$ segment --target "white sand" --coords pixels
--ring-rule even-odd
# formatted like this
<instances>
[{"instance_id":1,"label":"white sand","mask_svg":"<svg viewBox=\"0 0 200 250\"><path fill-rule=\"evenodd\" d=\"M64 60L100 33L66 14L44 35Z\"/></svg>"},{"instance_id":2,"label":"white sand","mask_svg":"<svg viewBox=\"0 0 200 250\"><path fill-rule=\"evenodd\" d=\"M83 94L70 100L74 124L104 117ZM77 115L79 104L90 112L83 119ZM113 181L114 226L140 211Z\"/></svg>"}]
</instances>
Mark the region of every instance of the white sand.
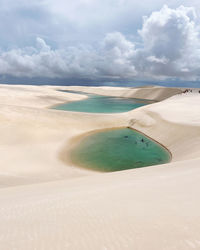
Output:
<instances>
[{"instance_id":1,"label":"white sand","mask_svg":"<svg viewBox=\"0 0 200 250\"><path fill-rule=\"evenodd\" d=\"M83 249L90 250L127 250L177 250L200 249L200 200L199 195L200 181L200 94L194 93L174 96L164 101L121 114L91 114L51 110L46 107L67 101L78 100L87 97L80 95L55 91L59 87L41 86L16 86L0 85L0 182L1 186L0 193L0 249L7 250L41 250ZM150 136L167 147L172 152L173 161L168 164L140 169L136 169L111 173L100 173L78 168L70 165L61 157L71 147L71 142L74 137L93 130L121 126L131 126ZM94 88L62 87L62 89L74 89L100 94L162 100L180 92L181 90L159 87L132 89L105 87Z\"/></svg>"}]
</instances>

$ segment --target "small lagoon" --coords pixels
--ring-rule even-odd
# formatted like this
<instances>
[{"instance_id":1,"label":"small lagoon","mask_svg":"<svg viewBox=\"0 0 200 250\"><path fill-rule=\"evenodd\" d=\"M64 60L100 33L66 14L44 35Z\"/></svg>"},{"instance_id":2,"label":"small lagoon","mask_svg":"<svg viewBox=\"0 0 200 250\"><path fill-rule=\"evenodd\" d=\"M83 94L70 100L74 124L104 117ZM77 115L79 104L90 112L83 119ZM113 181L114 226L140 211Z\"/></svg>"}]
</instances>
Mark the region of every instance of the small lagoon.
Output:
<instances>
[{"instance_id":1,"label":"small lagoon","mask_svg":"<svg viewBox=\"0 0 200 250\"><path fill-rule=\"evenodd\" d=\"M85 168L92 169L97 171L110 172L143 167L167 163L171 160L171 155L169 151L158 143L149 138L142 134L134 130L127 128L120 128L118 129L112 129L95 133L83 138L79 144L72 150L70 156L73 163L77 165Z\"/></svg>"}]
</instances>

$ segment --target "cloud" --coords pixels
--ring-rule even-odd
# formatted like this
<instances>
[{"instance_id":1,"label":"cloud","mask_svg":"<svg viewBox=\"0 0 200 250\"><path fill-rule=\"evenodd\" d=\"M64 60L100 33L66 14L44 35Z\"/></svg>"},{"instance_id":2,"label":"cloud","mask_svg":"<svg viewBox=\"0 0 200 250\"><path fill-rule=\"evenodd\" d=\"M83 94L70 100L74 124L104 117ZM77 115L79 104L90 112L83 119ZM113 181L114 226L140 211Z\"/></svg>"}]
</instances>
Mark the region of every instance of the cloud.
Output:
<instances>
[{"instance_id":1,"label":"cloud","mask_svg":"<svg viewBox=\"0 0 200 250\"><path fill-rule=\"evenodd\" d=\"M200 57L200 46L199 33L196 13L194 8L192 8L181 6L176 9L171 9L166 6L164 6L160 11L154 12L148 18L145 16L143 26L139 33L143 40L143 48L137 51L137 56L133 59L134 63L139 62L136 67L137 71L146 75L157 78L161 77L183 77L198 78L198 74L197 74Z\"/></svg>"},{"instance_id":2,"label":"cloud","mask_svg":"<svg viewBox=\"0 0 200 250\"><path fill-rule=\"evenodd\" d=\"M107 34L102 43L102 47L99 54L98 55L98 60L96 65L97 71L98 69L99 74L105 77L124 78L132 77L136 75L135 67L134 66L131 61L131 59L134 55L135 51L135 47L133 43L127 40L122 34L118 32L113 32L115 33L111 33Z\"/></svg>"},{"instance_id":3,"label":"cloud","mask_svg":"<svg viewBox=\"0 0 200 250\"><path fill-rule=\"evenodd\" d=\"M112 77L116 78L123 77L127 77L131 75L135 75L135 69L130 60L134 52L134 45L126 39L122 34L115 32L107 35L99 47L99 50L95 50L91 47L69 47L65 50L57 49L51 49L51 47L47 45L43 39L38 37L36 41L36 48L32 47L21 49L15 49L7 52L3 52L0 56L0 75L10 75L18 77L39 77L62 78L81 78L85 77L90 78Z\"/></svg>"},{"instance_id":4,"label":"cloud","mask_svg":"<svg viewBox=\"0 0 200 250\"><path fill-rule=\"evenodd\" d=\"M63 47L71 45L79 45L85 43L97 43L98 40L102 40L105 34L117 31L122 33L126 36L136 36L138 27L139 29L142 24L142 15L149 15L154 10L160 9L167 0L155 0L151 1L147 0L140 1L136 0L58 0L36 0L32 1L24 0L0 0L0 38L0 46L5 49L17 47L33 46L36 37L40 37L44 39L54 48ZM179 0L168 0L169 7ZM190 0L190 5L193 0Z\"/></svg>"},{"instance_id":5,"label":"cloud","mask_svg":"<svg viewBox=\"0 0 200 250\"><path fill-rule=\"evenodd\" d=\"M109 32L100 40L94 44L88 43L76 44L54 48L47 43L44 38L38 36L34 46L20 48L16 48L0 52L0 75L8 75L16 77L42 77L68 79L92 79L97 80L106 78L107 79L163 79L174 78L198 80L200 76L200 36L198 28L198 19L194 8L181 6L177 8L171 8L164 6L161 10L152 12L148 17L144 17L142 27L138 32L137 42L120 32ZM78 2L87 8L91 5L93 1L85 1ZM138 40L141 41L138 47ZM44 5L46 1L42 1ZM75 8L71 5L70 8Z\"/></svg>"}]
</instances>

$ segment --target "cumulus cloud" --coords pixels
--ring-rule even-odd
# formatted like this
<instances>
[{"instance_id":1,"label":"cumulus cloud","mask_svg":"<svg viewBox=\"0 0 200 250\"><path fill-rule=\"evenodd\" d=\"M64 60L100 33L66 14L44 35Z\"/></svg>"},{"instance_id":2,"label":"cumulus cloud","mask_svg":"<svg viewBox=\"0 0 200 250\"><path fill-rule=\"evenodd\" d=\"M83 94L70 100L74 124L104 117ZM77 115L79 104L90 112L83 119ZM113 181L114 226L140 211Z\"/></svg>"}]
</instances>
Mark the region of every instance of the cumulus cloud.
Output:
<instances>
[{"instance_id":1,"label":"cumulus cloud","mask_svg":"<svg viewBox=\"0 0 200 250\"><path fill-rule=\"evenodd\" d=\"M126 36L119 32L113 32L107 33L103 39L93 46L91 45L68 46L64 48L53 48L44 41L41 37L37 37L35 46L9 50L0 53L0 75L11 75L17 77L38 77L61 78L82 78L99 79L103 78L120 79L135 79L140 78L147 79L161 79L179 77L177 78L197 80L200 76L200 36L198 26L199 21L194 8L181 6L174 9L165 6L159 11L154 12L147 17L144 17L142 28L138 31L138 35L141 39L141 43L136 46L133 40L128 39ZM90 4L90 1L83 1L84 4Z\"/></svg>"},{"instance_id":2,"label":"cumulus cloud","mask_svg":"<svg viewBox=\"0 0 200 250\"><path fill-rule=\"evenodd\" d=\"M200 44L197 15L194 8L192 8L181 6L176 9L171 9L166 6L164 6L160 11L154 12L148 18L144 17L143 26L139 33L143 40L143 48L137 51L137 55L133 60L136 65L136 68L139 73L156 78L175 77L196 79L200 76L197 73L199 69L198 65L200 58Z\"/></svg>"},{"instance_id":3,"label":"cumulus cloud","mask_svg":"<svg viewBox=\"0 0 200 250\"><path fill-rule=\"evenodd\" d=\"M78 78L85 77L91 78L112 77L116 78L132 76L136 74L134 66L131 61L134 51L134 45L126 39L122 34L115 32L116 33L107 34L105 38L99 46L99 50L94 50L94 48L81 46L82 47L69 47L65 50L59 49L51 49L51 47L47 45L43 39L38 37L36 41L36 48L32 47L21 49L17 49L2 53L0 56L0 75L6 74L14 76L29 77L39 77L62 78L70 78L74 77Z\"/></svg>"},{"instance_id":4,"label":"cumulus cloud","mask_svg":"<svg viewBox=\"0 0 200 250\"><path fill-rule=\"evenodd\" d=\"M83 48L82 49L76 48L71 47L66 50L53 50L47 45L43 39L37 37L37 48L21 49L13 50L6 52L2 53L0 57L0 74L5 74L14 76L27 77L40 77L61 78L77 76L78 77L92 73L90 69L90 61L92 58L92 53Z\"/></svg>"},{"instance_id":5,"label":"cumulus cloud","mask_svg":"<svg viewBox=\"0 0 200 250\"><path fill-rule=\"evenodd\" d=\"M133 43L127 40L122 34L118 32L114 32L114 33L107 34L102 43L102 47L98 56L97 68L100 74L106 77L114 77L119 78L117 77L125 78L132 77L136 75L135 67L132 63L131 60L134 55L135 51L135 47Z\"/></svg>"}]
</instances>

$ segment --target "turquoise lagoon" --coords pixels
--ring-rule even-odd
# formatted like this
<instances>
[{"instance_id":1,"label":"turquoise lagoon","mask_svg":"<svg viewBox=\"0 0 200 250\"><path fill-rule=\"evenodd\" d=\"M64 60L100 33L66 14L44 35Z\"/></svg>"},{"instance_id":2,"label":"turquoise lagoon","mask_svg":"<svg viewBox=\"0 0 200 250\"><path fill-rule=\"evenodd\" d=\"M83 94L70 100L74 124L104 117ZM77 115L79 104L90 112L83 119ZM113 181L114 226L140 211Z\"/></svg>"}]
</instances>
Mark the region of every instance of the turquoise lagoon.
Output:
<instances>
[{"instance_id":1,"label":"turquoise lagoon","mask_svg":"<svg viewBox=\"0 0 200 250\"><path fill-rule=\"evenodd\" d=\"M100 113L117 113L126 112L131 110L154 102L149 100L138 99L130 98L122 98L107 96L95 95L87 94L88 98L83 100L70 102L68 103L61 104L54 107L53 108L58 110L62 110L79 112ZM78 93L84 94L86 93L74 91L66 91L64 92Z\"/></svg>"},{"instance_id":2,"label":"turquoise lagoon","mask_svg":"<svg viewBox=\"0 0 200 250\"><path fill-rule=\"evenodd\" d=\"M71 161L75 164L79 166L98 171L110 172L143 167L167 163L171 160L171 155L169 151L158 143L149 138L142 134L134 130L127 128L121 128L117 129L112 129L94 133L88 136L83 138L80 142L71 152Z\"/></svg>"}]
</instances>

